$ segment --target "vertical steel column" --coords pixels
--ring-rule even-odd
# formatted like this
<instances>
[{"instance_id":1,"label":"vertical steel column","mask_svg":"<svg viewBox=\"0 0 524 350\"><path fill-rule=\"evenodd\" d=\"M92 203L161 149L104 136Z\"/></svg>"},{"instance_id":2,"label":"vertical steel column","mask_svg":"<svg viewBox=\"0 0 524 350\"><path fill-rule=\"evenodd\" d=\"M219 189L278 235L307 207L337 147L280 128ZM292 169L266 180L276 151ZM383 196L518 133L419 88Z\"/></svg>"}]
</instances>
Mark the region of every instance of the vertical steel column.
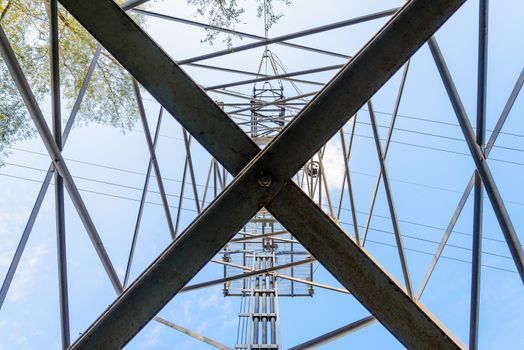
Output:
<instances>
[{"instance_id":1,"label":"vertical steel column","mask_svg":"<svg viewBox=\"0 0 524 350\"><path fill-rule=\"evenodd\" d=\"M254 289L255 287L254 296L254 315L252 315L253 319L253 338L251 344L259 344L259 318L257 314L261 313L260 312L260 299L259 301L260 295L259 291L260 289L260 274L255 279L255 284ZM255 265L257 270L261 268L260 262L260 258L255 256Z\"/></svg>"},{"instance_id":2,"label":"vertical steel column","mask_svg":"<svg viewBox=\"0 0 524 350\"><path fill-rule=\"evenodd\" d=\"M59 295L62 348L65 349L69 347L70 343L69 306L68 297L67 260L66 249L65 216L64 207L64 185L62 176L57 172L55 172L55 204L56 226L57 252L58 277L59 283ZM59 48L58 27L58 9L57 0L51 0L49 3L50 37L51 91L52 127L54 139L59 150L61 153L63 144L62 137L60 86Z\"/></svg>"},{"instance_id":3,"label":"vertical steel column","mask_svg":"<svg viewBox=\"0 0 524 350\"><path fill-rule=\"evenodd\" d=\"M53 163L51 163L46 174L30 214L10 265L7 272L0 290L0 309L1 309L6 296L20 261L40 209L55 171ZM97 48L87 72L65 127L62 138L62 147L66 142L75 120L82 100L85 94L89 82L99 56L101 52L101 47L97 45Z\"/></svg>"},{"instance_id":4,"label":"vertical steel column","mask_svg":"<svg viewBox=\"0 0 524 350\"><path fill-rule=\"evenodd\" d=\"M275 284L275 279L276 279L274 274L270 274L269 277L269 283L270 293L269 291L270 298L269 303L270 301L270 312L272 315L270 319L271 335L271 344L277 344L276 331L276 324L275 295L275 291L276 293ZM273 257L270 261L270 266L268 267L274 267L274 254Z\"/></svg>"},{"instance_id":5,"label":"vertical steel column","mask_svg":"<svg viewBox=\"0 0 524 350\"><path fill-rule=\"evenodd\" d=\"M478 171L475 172L474 203L473 234L472 249L471 295L470 300L470 321L469 344L470 349L474 350L478 349L478 334L480 303L481 275L482 239L483 199L483 185ZM484 148L485 136L486 91L487 81L487 54L488 26L488 9L489 5L488 0L479 0L479 27L478 50L477 106L476 135L476 143L482 149Z\"/></svg>"},{"instance_id":6,"label":"vertical steel column","mask_svg":"<svg viewBox=\"0 0 524 350\"><path fill-rule=\"evenodd\" d=\"M261 284L262 291L261 296L262 300L262 313L264 314L262 317L262 339L261 341L263 345L267 344L267 328L268 324L267 311L267 278L268 276L269 275L265 274L261 276L262 278L262 286ZM263 257L263 267L264 269L268 268L268 261L267 257Z\"/></svg>"}]
</instances>

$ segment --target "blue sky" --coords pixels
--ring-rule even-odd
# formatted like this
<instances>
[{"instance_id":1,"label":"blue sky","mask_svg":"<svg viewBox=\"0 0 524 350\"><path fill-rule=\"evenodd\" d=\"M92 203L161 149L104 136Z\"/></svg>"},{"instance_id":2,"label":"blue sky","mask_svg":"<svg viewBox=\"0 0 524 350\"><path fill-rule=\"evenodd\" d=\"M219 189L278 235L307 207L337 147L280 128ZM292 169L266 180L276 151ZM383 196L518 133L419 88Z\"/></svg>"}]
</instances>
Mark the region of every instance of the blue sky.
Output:
<instances>
[{"instance_id":1,"label":"blue sky","mask_svg":"<svg viewBox=\"0 0 524 350\"><path fill-rule=\"evenodd\" d=\"M428 49L425 45L413 57L387 162L396 207L415 291L420 283L443 232L473 171L474 166ZM141 191L130 188L142 186L149 156L140 123L127 132L91 123L73 129L63 153L119 275L123 277ZM0 349L55 349L60 347L53 193L51 188L46 198L9 294L0 313ZM482 349L517 349L524 341L520 326L524 320L524 290L487 198L485 202L484 237L481 301L480 343ZM470 198L444 251L446 257L463 261L441 258L421 300L425 307L466 344L468 337L470 268L471 242L472 202ZM0 197L0 274L3 278L36 196L49 159L40 139L16 144L0 173L2 193ZM71 326L73 340L114 300L114 292L71 203L66 199ZM517 0L491 3L488 73L487 130L493 128L523 67L524 49L519 43L524 29L524 6ZM350 296L317 288L312 298L280 299L282 341L284 349L368 315L367 311ZM490 155L489 164L520 239L524 240L524 192L519 180L524 176L524 123L520 117L524 111L524 98L519 96L496 144ZM221 285L213 288L178 295L160 312L161 316L231 346L235 341L239 299L222 297ZM472 124L476 111L477 1L468 1L436 35ZM326 0L320 5L302 1L283 9L286 16L269 31L271 37L399 6L403 1L346 1ZM358 113L351 165L359 225L364 225L378 165L366 108ZM175 59L179 60L221 49L225 46L218 40L213 47L200 43L205 31L157 19L148 19L146 31ZM170 243L169 234L158 195L150 192L144 214L132 274L133 279ZM185 153L180 128L174 119L165 114L157 152L170 203L176 209ZM391 226L384 191L381 185L366 249L398 280L403 280ZM352 55L385 23L384 19L299 39L294 42ZM129 345L128 349L208 349L206 345L152 321ZM357 348L361 349L402 348L401 344L378 323L327 345L325 349ZM272 49L289 72L345 62L340 59L301 51L275 45ZM379 125L388 126L401 76L397 73L373 98ZM205 64L256 71L263 48L212 59ZM340 188L342 171L340 142L336 138L328 144L326 158L329 186L335 192ZM247 78L243 76L184 67L190 76L203 86ZM193 19L195 11L184 2L154 2L150 10ZM195 143L192 148L197 170L197 184L205 184L210 157ZM237 29L263 35L263 23L253 15L253 1L246 1L247 15ZM185 227L196 215L189 185L182 211L181 227ZM222 268L209 263L191 282L199 282L221 277ZM158 104L143 90L151 130L156 124ZM319 266L314 280L338 287L338 282ZM326 82L336 73L332 71L308 75L307 79ZM340 224L352 233L350 211L343 210ZM41 107L49 119L50 105L45 101ZM295 94L291 86L285 85L286 97ZM315 92L315 87L303 86L302 92ZM249 94L252 86L243 86L238 90ZM227 101L227 97L213 94L211 98ZM380 128L381 137L387 136L387 128ZM156 182L152 179L150 189L156 191ZM234 44L251 42L234 39ZM350 208L345 199L342 207ZM120 198L99 194L109 193ZM64 106L64 116L70 111Z\"/></svg>"}]
</instances>

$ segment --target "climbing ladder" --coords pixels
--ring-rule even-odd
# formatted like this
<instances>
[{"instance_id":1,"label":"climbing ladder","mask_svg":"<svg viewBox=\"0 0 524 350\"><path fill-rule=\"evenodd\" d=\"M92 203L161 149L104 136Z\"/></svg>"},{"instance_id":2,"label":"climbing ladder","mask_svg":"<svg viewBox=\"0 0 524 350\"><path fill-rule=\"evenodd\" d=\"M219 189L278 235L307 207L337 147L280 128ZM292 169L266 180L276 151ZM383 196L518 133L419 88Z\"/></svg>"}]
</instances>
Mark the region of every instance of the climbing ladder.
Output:
<instances>
[{"instance_id":1,"label":"climbing ladder","mask_svg":"<svg viewBox=\"0 0 524 350\"><path fill-rule=\"evenodd\" d=\"M237 334L237 342L234 349L261 349L280 350L281 348L279 339L280 335L278 305L278 296L276 279L274 273L266 273L246 279L246 287L242 291L241 303L239 315L239 322ZM257 270L270 268L275 265L275 253L271 250L261 252L256 252L250 255L251 265L252 270Z\"/></svg>"}]
</instances>

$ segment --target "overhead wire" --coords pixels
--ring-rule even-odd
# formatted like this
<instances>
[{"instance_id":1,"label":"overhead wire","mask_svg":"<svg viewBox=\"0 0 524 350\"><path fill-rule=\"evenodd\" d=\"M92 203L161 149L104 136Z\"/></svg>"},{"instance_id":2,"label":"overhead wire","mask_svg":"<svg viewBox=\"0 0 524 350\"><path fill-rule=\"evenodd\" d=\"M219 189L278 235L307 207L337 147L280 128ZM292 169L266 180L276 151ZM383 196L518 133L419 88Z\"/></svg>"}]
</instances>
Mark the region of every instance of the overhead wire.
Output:
<instances>
[{"instance_id":1,"label":"overhead wire","mask_svg":"<svg viewBox=\"0 0 524 350\"><path fill-rule=\"evenodd\" d=\"M460 155L469 157L472 156L468 153L413 143L395 140L391 140L392 143ZM396 127L395 131L405 132L455 141L464 142L466 141L460 138L417 130ZM69 161L92 166L138 175L145 176L146 174L141 172L69 158L65 159ZM398 114L398 117L408 119L449 126L459 127L458 124L444 121L440 121L419 117ZM100 183L129 189L142 191L142 188L109 182L85 177L75 176L78 179ZM106 196L129 201L139 202L139 200L134 198L103 192L86 189L80 189L81 191L94 194ZM430 188L437 190L460 193L460 191L408 181L400 180L393 180L413 185ZM33 182L40 183L40 181L20 176L10 174L0 173L0 175ZM495 161L515 165L524 166L524 163L494 158L490 158L490 161ZM439 242L403 234L404 237L416 240L436 244L440 243ZM48 170L11 163L6 163L10 165L21 167L32 170L45 172ZM519 152L524 152L524 150L513 147L496 145L493 147ZM11 149L40 155L47 157L47 154L40 152L11 147ZM404 220L398 220L413 224L439 230L444 230L438 227ZM524 138L524 135L500 131L500 134L516 137ZM485 254L503 258L511 259L511 257L499 254L488 252L482 252ZM482 265L503 271L517 273L514 271L490 265ZM446 244L446 246L459 249L471 251L471 249L451 244ZM410 248L404 248L407 250L425 254L433 255L432 253ZM446 256L441 257L465 263L471 263L468 261ZM162 177L163 180L181 183L183 181L171 178ZM374 139L371 136L355 133L355 137ZM394 233L376 228L370 228L370 230L390 234ZM397 247L387 243L369 240L371 242L386 246ZM182 140L182 138L161 134L160 137ZM352 172L368 176L374 176L374 175L362 172L352 170ZM484 237L484 239L500 242L505 241L488 237ZM391 113L379 111L376 111L377 114L386 115L391 115ZM162 204L149 201L145 201L148 204L160 206ZM369 123L358 121L357 124L369 125ZM452 231L464 235L471 235L466 233L457 231ZM182 210L196 212L188 208L182 208ZM524 203L516 202L511 202L518 205L524 205ZM387 218L387 217L375 214L372 216ZM171 194L166 195L179 198L179 196ZM144 131L133 129L136 133ZM147 192L158 193L158 192L151 190ZM388 126L379 125L379 127L384 128ZM205 187L204 185L196 184L200 187ZM358 212L361 214L368 214L364 212ZM236 94L244 94L237 92L233 92ZM350 210L343 207L342 210ZM241 119L234 116L231 118ZM176 207L170 206L172 208L176 209Z\"/></svg>"},{"instance_id":2,"label":"overhead wire","mask_svg":"<svg viewBox=\"0 0 524 350\"><path fill-rule=\"evenodd\" d=\"M140 202L140 200L135 198L100 191L96 191L83 188L78 189L83 192L105 196L118 199L136 202ZM29 181L36 183L41 183L41 181L29 178L0 172L0 176L4 176ZM102 181L82 177L82 179L110 184L115 186L128 188L142 191L141 188ZM435 244L439 244L439 242L410 235L402 234L403 237ZM483 264L483 266L508 272L517 273L515 271L491 265ZM513 259L509 256L485 251L483 254L485 254L508 259ZM463 250L470 251L472 250L469 248L447 243L446 246ZM393 232L377 228L370 227L369 229L373 231L380 232L393 235ZM468 261L456 258L442 255L441 257L466 263L471 263ZM404 248L407 250L425 254L434 255L431 253L411 248ZM383 242L368 240L372 243L395 247L397 247ZM182 210L197 213L195 209L181 207ZM162 206L161 203L146 201L145 203L158 206ZM23 166L30 169L46 172L47 170ZM353 225L350 223L340 221L343 224L351 226ZM177 207L169 205L170 208L177 209ZM177 195L168 194L169 196L178 197ZM441 230L440 228L428 226L430 227ZM373 215L377 217L381 215ZM149 189L148 192L152 192Z\"/></svg>"},{"instance_id":3,"label":"overhead wire","mask_svg":"<svg viewBox=\"0 0 524 350\"><path fill-rule=\"evenodd\" d=\"M65 159L68 161L102 168L136 175L145 176L146 174L142 172L110 166L102 164L75 159L66 157ZM436 190L454 193L461 194L464 192L458 190L425 184L417 182L391 178L392 181L403 183ZM10 149L37 155L48 157L46 153L15 147L9 147ZM377 175L355 170L351 170L352 173L367 176L375 177ZM507 203L510 203L515 205L524 206L524 202L510 200L506 200ZM162 176L163 180L181 183L181 180ZM182 140L181 138L167 135L159 135L173 139ZM456 151L449 151L451 152L470 156L469 154ZM360 135L362 137L373 139L373 137L365 135ZM419 145L421 147L433 149L432 147ZM206 187L201 184L197 184L198 187ZM519 165L524 166L524 163L518 163ZM397 143L405 144L402 141ZM355 133L355 137L359 135ZM391 142L395 142L393 139ZM150 176L154 177L156 176L152 175ZM491 160L495 159L489 158Z\"/></svg>"}]
</instances>

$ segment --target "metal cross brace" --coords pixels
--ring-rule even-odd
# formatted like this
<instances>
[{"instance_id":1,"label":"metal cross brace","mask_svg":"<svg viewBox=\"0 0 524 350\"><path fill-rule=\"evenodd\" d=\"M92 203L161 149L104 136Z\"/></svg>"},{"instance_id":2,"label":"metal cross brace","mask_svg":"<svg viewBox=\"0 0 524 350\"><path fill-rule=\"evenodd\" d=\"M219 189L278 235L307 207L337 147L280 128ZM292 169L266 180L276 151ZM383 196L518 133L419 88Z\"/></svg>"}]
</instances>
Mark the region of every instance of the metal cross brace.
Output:
<instances>
[{"instance_id":1,"label":"metal cross brace","mask_svg":"<svg viewBox=\"0 0 524 350\"><path fill-rule=\"evenodd\" d=\"M55 169L69 177L64 179L75 206L84 223L101 261L106 268L106 272L117 294L123 293L123 289L105 249L80 196L74 182L60 153L55 154L52 146L59 146L50 140L50 131L19 64L3 30L0 24L0 53L4 58L14 80L35 123L39 127L39 132L51 156L54 155L53 162L47 174L32 212L31 217L18 247L0 293L0 307L3 302L8 290L13 276L30 233L42 200ZM157 316L154 320L169 326L199 340L210 344L214 346L218 343L195 332L186 329ZM83 94L82 91L78 97L64 132L64 140L66 139L70 131ZM69 327L63 325L63 348L69 345ZM101 48L98 48L83 85L86 86ZM220 344L222 350L228 348Z\"/></svg>"},{"instance_id":2,"label":"metal cross brace","mask_svg":"<svg viewBox=\"0 0 524 350\"><path fill-rule=\"evenodd\" d=\"M36 199L16 250L0 290L0 309L1 309L20 261L40 209L44 198L51 181L55 168L52 161L51 162ZM78 112L102 49L98 44L70 114L62 135L62 146L64 146L66 141L73 126ZM115 271L109 259L100 240L96 240L97 233L92 231L92 226L85 225L87 233L96 239L92 239L93 244L100 246L101 249L96 248L99 257L106 268L109 276L112 280L113 286L117 291L120 285L117 274L108 271ZM129 0L122 4L123 10L128 10L145 3L150 0ZM1 39L7 43L7 36ZM89 218L82 222L89 223Z\"/></svg>"},{"instance_id":3,"label":"metal cross brace","mask_svg":"<svg viewBox=\"0 0 524 350\"><path fill-rule=\"evenodd\" d=\"M463 105L436 40L433 36L429 39L428 44L447 93L468 146L485 189L502 232L504 236L522 282L524 283L524 252L515 229L512 223L489 167L486 155L484 151L475 141L475 135Z\"/></svg>"},{"instance_id":4,"label":"metal cross brace","mask_svg":"<svg viewBox=\"0 0 524 350\"><path fill-rule=\"evenodd\" d=\"M461 5L464 1L438 0L429 2L420 0L409 1L388 23L344 68L268 147L261 151L193 81L111 0L96 0L88 2L61 0L62 4L200 143L236 177L228 188L161 255L110 307L83 335L71 348L75 349L121 348L171 299L254 214L264 206L383 324L406 346L412 348L459 348L463 347L392 279L334 222L290 180L299 167L335 133Z\"/></svg>"}]
</instances>

